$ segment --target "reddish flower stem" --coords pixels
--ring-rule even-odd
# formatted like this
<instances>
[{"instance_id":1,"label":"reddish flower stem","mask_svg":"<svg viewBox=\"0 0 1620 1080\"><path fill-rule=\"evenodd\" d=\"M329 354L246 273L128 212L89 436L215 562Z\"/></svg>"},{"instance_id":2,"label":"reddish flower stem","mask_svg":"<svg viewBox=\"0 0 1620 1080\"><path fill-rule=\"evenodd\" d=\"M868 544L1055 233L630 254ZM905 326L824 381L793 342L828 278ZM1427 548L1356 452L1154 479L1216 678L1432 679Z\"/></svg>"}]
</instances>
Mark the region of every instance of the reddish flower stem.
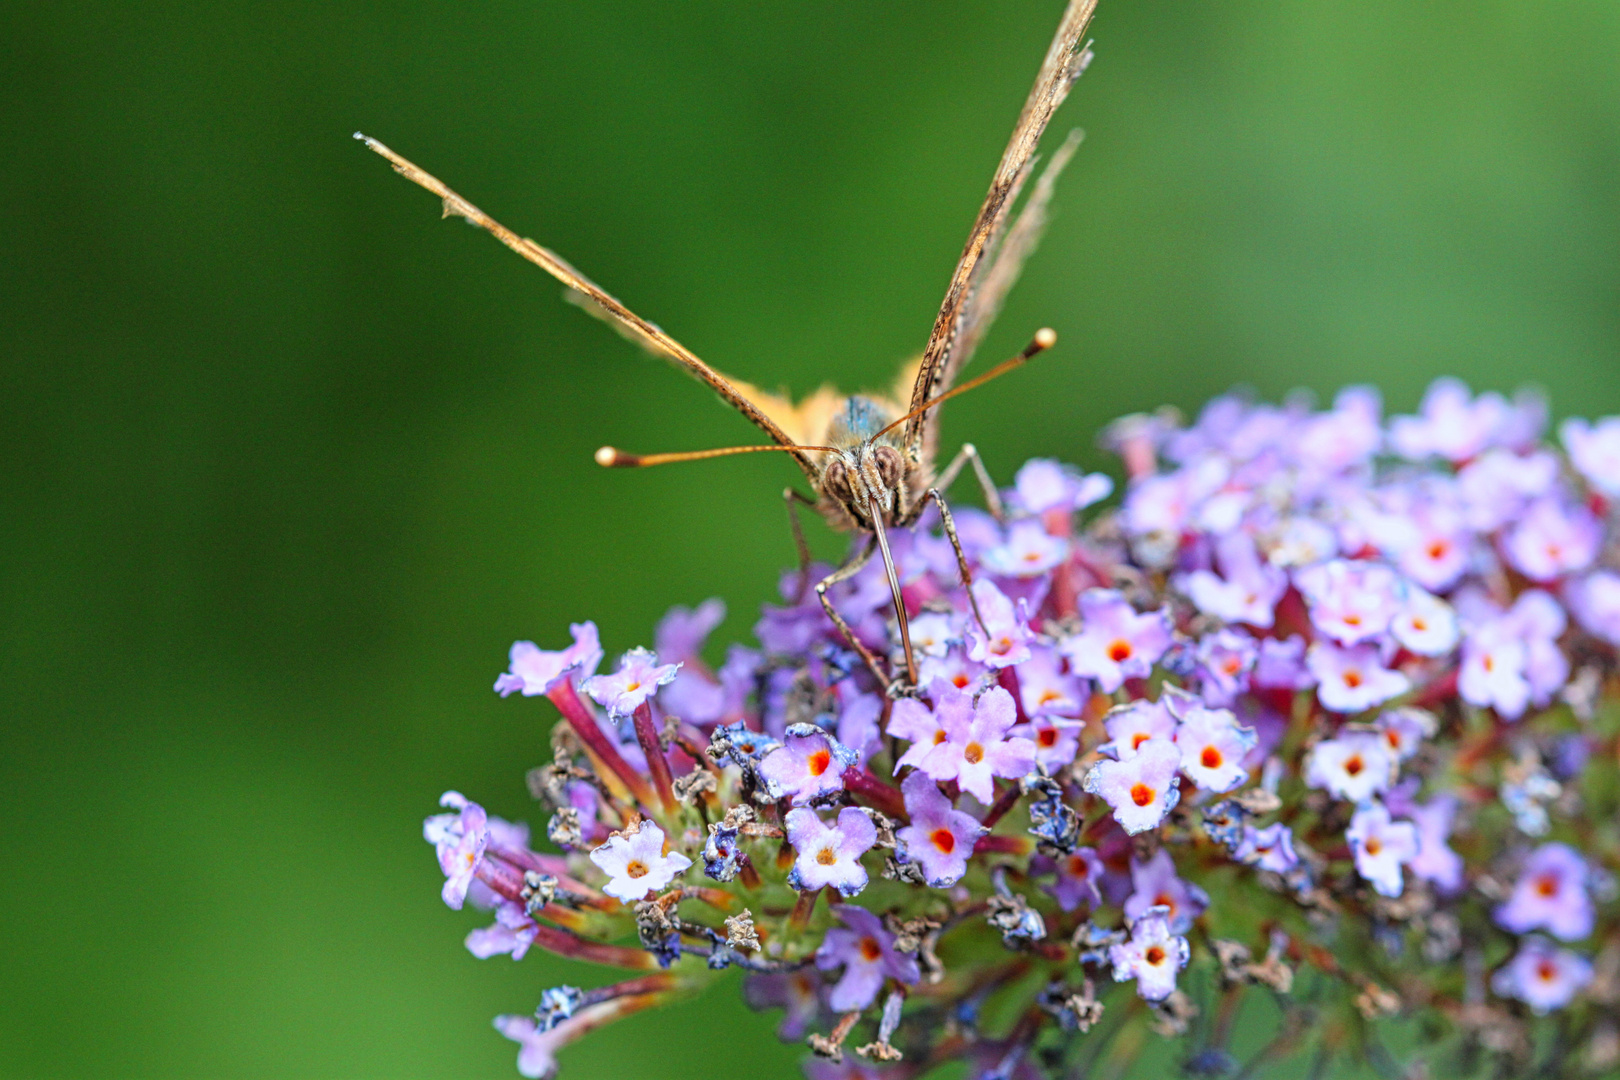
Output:
<instances>
[{"instance_id":1,"label":"reddish flower stem","mask_svg":"<svg viewBox=\"0 0 1620 1080\"><path fill-rule=\"evenodd\" d=\"M994 852L1021 855L1027 854L1031 847L1031 841L1025 837L1008 836L995 834L987 834L979 838L975 844L974 853L978 854Z\"/></svg>"},{"instance_id":2,"label":"reddish flower stem","mask_svg":"<svg viewBox=\"0 0 1620 1080\"><path fill-rule=\"evenodd\" d=\"M898 790L882 781L860 766L852 765L845 769L842 776L845 789L889 817L903 823L909 820L903 797Z\"/></svg>"},{"instance_id":3,"label":"reddish flower stem","mask_svg":"<svg viewBox=\"0 0 1620 1080\"><path fill-rule=\"evenodd\" d=\"M637 737L647 761L649 772L665 813L673 815L678 805L673 792L671 770L652 717L650 702L645 701L634 711L633 724Z\"/></svg>"},{"instance_id":4,"label":"reddish flower stem","mask_svg":"<svg viewBox=\"0 0 1620 1080\"><path fill-rule=\"evenodd\" d=\"M1006 784L1002 792L989 809L981 823L986 829L993 828L999 821L1016 803L1021 794L1021 788L1017 780Z\"/></svg>"},{"instance_id":5,"label":"reddish flower stem","mask_svg":"<svg viewBox=\"0 0 1620 1080\"><path fill-rule=\"evenodd\" d=\"M600 964L636 970L653 969L658 967L657 959L644 950L584 940L565 930L540 924L533 943L558 955Z\"/></svg>"},{"instance_id":6,"label":"reddish flower stem","mask_svg":"<svg viewBox=\"0 0 1620 1080\"><path fill-rule=\"evenodd\" d=\"M604 766L612 772L635 799L648 809L656 805L653 793L639 773L632 769L598 725L593 714L579 697L570 678L555 683L547 695L587 748Z\"/></svg>"},{"instance_id":7,"label":"reddish flower stem","mask_svg":"<svg viewBox=\"0 0 1620 1080\"><path fill-rule=\"evenodd\" d=\"M796 930L804 930L809 924L817 899L823 890L818 889L807 893L800 893L790 916L789 923Z\"/></svg>"}]
</instances>

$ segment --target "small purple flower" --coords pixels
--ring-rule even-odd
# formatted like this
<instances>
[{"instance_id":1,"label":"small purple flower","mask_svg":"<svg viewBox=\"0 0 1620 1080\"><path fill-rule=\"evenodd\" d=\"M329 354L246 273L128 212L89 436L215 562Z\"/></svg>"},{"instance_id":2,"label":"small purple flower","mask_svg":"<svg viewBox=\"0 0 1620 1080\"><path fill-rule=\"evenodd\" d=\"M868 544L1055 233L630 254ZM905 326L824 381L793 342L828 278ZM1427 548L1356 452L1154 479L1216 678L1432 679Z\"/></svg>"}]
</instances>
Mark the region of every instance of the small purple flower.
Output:
<instances>
[{"instance_id":1,"label":"small purple flower","mask_svg":"<svg viewBox=\"0 0 1620 1080\"><path fill-rule=\"evenodd\" d=\"M1245 823L1242 837L1233 853L1237 860L1277 874L1286 874L1299 864L1299 860L1293 844L1292 831L1287 825L1279 822L1260 829Z\"/></svg>"},{"instance_id":2,"label":"small purple flower","mask_svg":"<svg viewBox=\"0 0 1620 1080\"><path fill-rule=\"evenodd\" d=\"M1021 466L1015 478L1011 501L1020 509L1029 514L1040 515L1052 511L1073 513L1105 498L1113 491L1113 481L1104 474L1081 474L1073 467L1048 459L1031 459Z\"/></svg>"},{"instance_id":3,"label":"small purple flower","mask_svg":"<svg viewBox=\"0 0 1620 1080\"><path fill-rule=\"evenodd\" d=\"M1472 458L1493 444L1511 421L1511 409L1501 395L1487 392L1474 399L1468 386L1456 378L1440 378L1433 382L1424 396L1420 416L1396 416L1390 420L1389 441L1396 452L1414 462L1434 455L1453 462L1461 462Z\"/></svg>"},{"instance_id":4,"label":"small purple flower","mask_svg":"<svg viewBox=\"0 0 1620 1080\"><path fill-rule=\"evenodd\" d=\"M906 777L901 786L910 824L896 831L899 861L917 863L930 887L943 888L953 884L964 874L978 838L986 831L971 815L953 808L932 779L922 772L914 771Z\"/></svg>"},{"instance_id":5,"label":"small purple flower","mask_svg":"<svg viewBox=\"0 0 1620 1080\"><path fill-rule=\"evenodd\" d=\"M976 702L959 691L949 691L937 702L936 715L946 735L945 741L935 745L922 760L921 770L937 781L955 780L961 788L988 806L994 799L993 777L1019 778L1033 769L1036 747L1031 740L1007 735L1016 722L1016 708L1010 693L998 686L982 694Z\"/></svg>"},{"instance_id":6,"label":"small purple flower","mask_svg":"<svg viewBox=\"0 0 1620 1080\"><path fill-rule=\"evenodd\" d=\"M1036 714L1029 723L1016 725L1010 732L1012 736L1029 740L1034 745L1034 762L1052 774L1073 760L1079 753L1082 724L1076 720Z\"/></svg>"},{"instance_id":7,"label":"small purple flower","mask_svg":"<svg viewBox=\"0 0 1620 1080\"><path fill-rule=\"evenodd\" d=\"M1394 779L1395 763L1384 738L1372 732L1347 731L1334 738L1320 742L1311 752L1304 779L1309 786L1327 790L1336 797L1361 804L1388 788Z\"/></svg>"},{"instance_id":8,"label":"small purple flower","mask_svg":"<svg viewBox=\"0 0 1620 1080\"><path fill-rule=\"evenodd\" d=\"M558 651L542 651L532 641L518 641L511 646L509 671L498 677L493 687L503 698L515 692L527 696L544 695L567 674L574 672L587 679L593 675L603 656L595 623L589 621L569 626L574 642L568 648Z\"/></svg>"},{"instance_id":9,"label":"small purple flower","mask_svg":"<svg viewBox=\"0 0 1620 1080\"><path fill-rule=\"evenodd\" d=\"M1308 603L1312 623L1319 631L1350 647L1374 639L1385 632L1401 607L1402 584L1394 571L1383 563L1335 559L1295 572L1295 581Z\"/></svg>"},{"instance_id":10,"label":"small purple flower","mask_svg":"<svg viewBox=\"0 0 1620 1080\"><path fill-rule=\"evenodd\" d=\"M1318 642L1310 647L1306 659L1307 666L1317 680L1317 695L1323 706L1332 711L1349 714L1369 709L1403 693L1410 688L1410 681L1403 673L1383 667L1377 644L1370 643L1349 648L1340 648L1325 642Z\"/></svg>"},{"instance_id":11,"label":"small purple flower","mask_svg":"<svg viewBox=\"0 0 1620 1080\"><path fill-rule=\"evenodd\" d=\"M460 910L474 881L476 870L489 841L488 818L483 808L455 791L447 791L441 797L439 804L457 813L436 815L424 821L424 838L434 844L437 857L446 879L441 894L444 901L451 909Z\"/></svg>"},{"instance_id":12,"label":"small purple flower","mask_svg":"<svg viewBox=\"0 0 1620 1080\"><path fill-rule=\"evenodd\" d=\"M1400 708L1383 712L1373 725L1381 733L1390 752L1396 762L1404 762L1415 754L1425 738L1434 735L1437 729L1437 720L1434 714L1422 709L1412 708Z\"/></svg>"},{"instance_id":13,"label":"small purple flower","mask_svg":"<svg viewBox=\"0 0 1620 1080\"><path fill-rule=\"evenodd\" d=\"M1570 418L1560 426L1559 433L1574 466L1596 490L1611 498L1620 498L1620 415L1601 418L1594 426L1584 419Z\"/></svg>"},{"instance_id":14,"label":"small purple flower","mask_svg":"<svg viewBox=\"0 0 1620 1080\"><path fill-rule=\"evenodd\" d=\"M885 928L877 915L857 905L835 905L831 910L846 925L828 929L816 955L816 965L820 970L830 971L842 966L845 972L827 994L828 1005L837 1013L864 1009L873 1003L886 978L908 985L919 981L920 971L915 958L894 951L894 936Z\"/></svg>"},{"instance_id":15,"label":"small purple flower","mask_svg":"<svg viewBox=\"0 0 1620 1080\"><path fill-rule=\"evenodd\" d=\"M1148 741L1156 739L1168 742L1173 741L1178 723L1168 706L1168 697L1162 694L1157 702L1140 699L1115 708L1108 713L1104 720L1104 727L1111 740L1098 748L1102 752L1110 754L1117 760L1125 760L1133 756Z\"/></svg>"},{"instance_id":16,"label":"small purple flower","mask_svg":"<svg viewBox=\"0 0 1620 1080\"><path fill-rule=\"evenodd\" d=\"M1171 624L1168 612L1161 610L1138 614L1119 592L1102 589L1089 589L1082 594L1079 602L1083 623L1080 633L1063 641L1059 646L1076 674L1095 679L1104 693L1113 693L1129 678L1145 678L1171 644Z\"/></svg>"},{"instance_id":17,"label":"small purple flower","mask_svg":"<svg viewBox=\"0 0 1620 1080\"><path fill-rule=\"evenodd\" d=\"M1057 856L1054 860L1056 879L1053 885L1046 887L1064 911L1072 911L1082 903L1096 904L1101 902L1099 883L1105 874L1105 867L1094 849L1087 847L1078 847L1072 853Z\"/></svg>"},{"instance_id":18,"label":"small purple flower","mask_svg":"<svg viewBox=\"0 0 1620 1080\"><path fill-rule=\"evenodd\" d=\"M971 594L986 625L981 629L976 619L969 621L967 629L967 657L974 661L998 669L1020 664L1031 656L1030 645L1035 636L1028 626L1028 603L1021 596L1016 603L1007 597L992 581L982 579L974 581Z\"/></svg>"},{"instance_id":19,"label":"small purple flower","mask_svg":"<svg viewBox=\"0 0 1620 1080\"><path fill-rule=\"evenodd\" d=\"M1072 718L1080 716L1088 695L1083 681L1062 671L1062 660L1051 646L1037 645L1032 647L1030 659L1019 665L1017 671L1020 698L1026 715L1033 716L1045 715Z\"/></svg>"},{"instance_id":20,"label":"small purple flower","mask_svg":"<svg viewBox=\"0 0 1620 1080\"><path fill-rule=\"evenodd\" d=\"M611 879L602 886L602 891L628 905L645 897L649 891L663 891L691 865L691 859L677 851L664 854L665 834L657 824L649 820L642 820L631 827L611 836L607 842L588 853L590 860Z\"/></svg>"},{"instance_id":21,"label":"small purple flower","mask_svg":"<svg viewBox=\"0 0 1620 1080\"><path fill-rule=\"evenodd\" d=\"M781 1008L785 1011L777 1030L778 1037L789 1042L801 1040L822 1011L820 979L807 969L801 968L782 972L749 974L743 980L744 997L751 1009Z\"/></svg>"},{"instance_id":22,"label":"small purple flower","mask_svg":"<svg viewBox=\"0 0 1620 1080\"><path fill-rule=\"evenodd\" d=\"M1145 862L1132 858L1130 869L1133 892L1124 902L1123 911L1127 920L1134 922L1142 918L1155 906L1166 909L1163 914L1172 933L1185 933L1191 926L1194 919L1208 907L1209 897L1202 889L1179 878L1169 852L1161 847Z\"/></svg>"},{"instance_id":23,"label":"small purple flower","mask_svg":"<svg viewBox=\"0 0 1620 1080\"><path fill-rule=\"evenodd\" d=\"M1594 922L1594 908L1587 886L1590 874L1587 862L1570 846L1555 842L1542 845L1527 858L1508 901L1495 910L1495 920L1505 929L1520 934L1541 928L1564 941L1580 940L1591 934Z\"/></svg>"},{"instance_id":24,"label":"small purple flower","mask_svg":"<svg viewBox=\"0 0 1620 1080\"><path fill-rule=\"evenodd\" d=\"M656 653L670 663L685 663L697 659L707 638L726 618L726 604L719 598L710 598L692 609L677 605L670 609L656 627L654 637Z\"/></svg>"},{"instance_id":25,"label":"small purple flower","mask_svg":"<svg viewBox=\"0 0 1620 1080\"><path fill-rule=\"evenodd\" d=\"M826 887L833 887L846 898L856 895L866 887L869 877L859 858L876 842L876 830L869 816L855 807L845 807L839 813L835 824L828 825L810 808L794 808L785 817L787 837L797 855L788 883L795 889L806 892Z\"/></svg>"},{"instance_id":26,"label":"small purple flower","mask_svg":"<svg viewBox=\"0 0 1620 1080\"><path fill-rule=\"evenodd\" d=\"M1306 689L1314 685L1316 680L1305 664L1306 640L1296 634L1286 639L1265 638L1258 642L1259 654L1251 677L1255 686L1263 688L1295 690Z\"/></svg>"},{"instance_id":27,"label":"small purple flower","mask_svg":"<svg viewBox=\"0 0 1620 1080\"><path fill-rule=\"evenodd\" d=\"M1023 578L1038 577L1047 573L1067 560L1070 548L1068 540L1048 534L1039 519L1027 518L1013 522L1009 527L1004 542L983 552L982 565L993 574L1006 577Z\"/></svg>"},{"instance_id":28,"label":"small purple flower","mask_svg":"<svg viewBox=\"0 0 1620 1080\"><path fill-rule=\"evenodd\" d=\"M791 798L794 804L801 806L818 797L843 789L842 771L856 761L856 755L822 731L809 724L789 726L781 745L771 750L760 759L758 770L772 799Z\"/></svg>"},{"instance_id":29,"label":"small purple flower","mask_svg":"<svg viewBox=\"0 0 1620 1080\"><path fill-rule=\"evenodd\" d=\"M1103 798L1113 808L1113 816L1126 832L1133 835L1158 826L1181 798L1177 777L1181 762L1181 753L1171 740L1155 738L1142 743L1132 756L1119 761L1104 759L1097 762L1087 774L1083 786L1085 791Z\"/></svg>"},{"instance_id":30,"label":"small purple flower","mask_svg":"<svg viewBox=\"0 0 1620 1080\"><path fill-rule=\"evenodd\" d=\"M633 648L621 657L619 669L613 674L593 676L582 683L581 688L608 711L610 717L617 719L630 716L662 686L674 681L681 664L660 665L656 654L644 648Z\"/></svg>"},{"instance_id":31,"label":"small purple flower","mask_svg":"<svg viewBox=\"0 0 1620 1080\"><path fill-rule=\"evenodd\" d=\"M1583 570L1592 565L1601 549L1603 538L1602 523L1584 506L1549 497L1537 500L1517 520L1503 541L1503 549L1509 562L1529 579L1539 582L1549 582Z\"/></svg>"},{"instance_id":32,"label":"small purple flower","mask_svg":"<svg viewBox=\"0 0 1620 1080\"><path fill-rule=\"evenodd\" d=\"M1517 999L1525 1003L1535 1014L1540 1015L1567 1005L1593 978L1593 968L1589 961L1568 949L1557 948L1543 938L1532 936L1523 941L1515 956L1493 974L1491 988L1498 996Z\"/></svg>"},{"instance_id":33,"label":"small purple flower","mask_svg":"<svg viewBox=\"0 0 1620 1080\"><path fill-rule=\"evenodd\" d=\"M1398 898L1403 890L1402 866L1411 862L1417 855L1419 842L1417 829L1411 822L1392 820L1386 807L1375 801L1362 806L1353 815L1345 837L1351 846L1357 871L1381 896Z\"/></svg>"},{"instance_id":34,"label":"small purple flower","mask_svg":"<svg viewBox=\"0 0 1620 1080\"><path fill-rule=\"evenodd\" d=\"M525 914L523 905L509 901L502 901L496 907L496 921L494 925L470 931L465 940L465 946L476 958L485 959L496 955L509 954L515 960L522 960L538 933L538 925Z\"/></svg>"},{"instance_id":35,"label":"small purple flower","mask_svg":"<svg viewBox=\"0 0 1620 1080\"><path fill-rule=\"evenodd\" d=\"M1223 629L1200 638L1195 652L1200 693L1206 703L1216 706L1229 706L1248 686L1248 677L1258 658L1258 650L1253 638L1233 630Z\"/></svg>"},{"instance_id":36,"label":"small purple flower","mask_svg":"<svg viewBox=\"0 0 1620 1080\"><path fill-rule=\"evenodd\" d=\"M520 1044L517 1066L519 1074L531 1080L547 1080L557 1072L556 1051L577 1035L584 1023L567 1021L543 1031L534 1016L505 1014L494 1018L494 1026L501 1035Z\"/></svg>"},{"instance_id":37,"label":"small purple flower","mask_svg":"<svg viewBox=\"0 0 1620 1080\"><path fill-rule=\"evenodd\" d=\"M948 738L937 709L931 709L917 698L903 697L893 702L887 727L888 736L909 740L911 744L897 761L893 771L897 775L903 767L920 767L928 754ZM971 697L944 680L935 679L929 686L929 697L940 707L949 699L952 708L962 708L961 701L966 701L966 707L971 711Z\"/></svg>"},{"instance_id":38,"label":"small purple flower","mask_svg":"<svg viewBox=\"0 0 1620 1080\"><path fill-rule=\"evenodd\" d=\"M1474 706L1494 708L1504 719L1516 719L1522 715L1529 703L1531 688L1525 673L1527 654L1525 646L1500 620L1471 631L1464 640L1458 683L1459 696Z\"/></svg>"},{"instance_id":39,"label":"small purple flower","mask_svg":"<svg viewBox=\"0 0 1620 1080\"><path fill-rule=\"evenodd\" d=\"M925 611L909 621L909 627L914 649L918 655L929 657L944 657L952 645L963 643L963 635L960 618L951 613L932 611Z\"/></svg>"},{"instance_id":40,"label":"small purple flower","mask_svg":"<svg viewBox=\"0 0 1620 1080\"><path fill-rule=\"evenodd\" d=\"M1257 742L1255 729L1238 724L1235 716L1228 710L1194 706L1183 713L1173 741L1181 754L1181 769L1199 788L1218 793L1228 792L1247 782L1248 774L1241 763Z\"/></svg>"},{"instance_id":41,"label":"small purple flower","mask_svg":"<svg viewBox=\"0 0 1620 1080\"><path fill-rule=\"evenodd\" d=\"M1431 657L1447 656L1456 648L1461 634L1458 619L1451 605L1423 589L1409 586L1403 605L1390 624L1390 633L1400 645L1414 654Z\"/></svg>"},{"instance_id":42,"label":"small purple flower","mask_svg":"<svg viewBox=\"0 0 1620 1080\"><path fill-rule=\"evenodd\" d=\"M1570 609L1582 627L1588 632L1612 645L1620 646L1620 574L1601 568L1571 583L1566 590L1566 596Z\"/></svg>"},{"instance_id":43,"label":"small purple flower","mask_svg":"<svg viewBox=\"0 0 1620 1080\"><path fill-rule=\"evenodd\" d=\"M1172 932L1165 912L1150 908L1131 924L1129 941L1111 946L1109 956L1115 981L1137 980L1139 996L1148 1001L1162 1001L1175 991L1177 973L1186 965L1190 957L1190 948L1187 939Z\"/></svg>"},{"instance_id":44,"label":"small purple flower","mask_svg":"<svg viewBox=\"0 0 1620 1080\"><path fill-rule=\"evenodd\" d=\"M1433 884L1442 894L1456 894L1464 885L1464 862L1448 843L1457 807L1456 797L1441 793L1425 804L1410 806L1406 815L1418 829L1419 851L1408 867L1414 875Z\"/></svg>"},{"instance_id":45,"label":"small purple flower","mask_svg":"<svg viewBox=\"0 0 1620 1080\"><path fill-rule=\"evenodd\" d=\"M1288 582L1286 572L1260 559L1253 538L1243 532L1235 532L1221 538L1216 546L1222 577L1208 570L1194 570L1179 579L1178 586L1201 612L1231 623L1242 623L1264 629L1273 626L1275 606L1287 590Z\"/></svg>"},{"instance_id":46,"label":"small purple flower","mask_svg":"<svg viewBox=\"0 0 1620 1080\"><path fill-rule=\"evenodd\" d=\"M1464 516L1469 526L1481 534L1493 532L1515 519L1529 503L1553 490L1560 472L1560 462L1551 452L1540 451L1524 456L1499 449L1489 451L1463 468L1457 475L1457 491L1461 498Z\"/></svg>"}]
</instances>

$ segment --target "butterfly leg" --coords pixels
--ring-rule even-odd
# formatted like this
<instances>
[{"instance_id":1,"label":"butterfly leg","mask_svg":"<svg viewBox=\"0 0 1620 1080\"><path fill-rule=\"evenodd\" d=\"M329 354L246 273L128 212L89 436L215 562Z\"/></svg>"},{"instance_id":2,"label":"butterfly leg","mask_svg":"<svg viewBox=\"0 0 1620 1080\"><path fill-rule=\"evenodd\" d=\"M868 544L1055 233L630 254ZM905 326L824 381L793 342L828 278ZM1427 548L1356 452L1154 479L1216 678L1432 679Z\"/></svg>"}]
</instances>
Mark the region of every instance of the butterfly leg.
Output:
<instances>
[{"instance_id":1,"label":"butterfly leg","mask_svg":"<svg viewBox=\"0 0 1620 1080\"><path fill-rule=\"evenodd\" d=\"M814 508L817 503L793 488L784 488L783 495L789 515L791 528L799 561L798 583L794 598L796 603L802 600L809 587L812 558L798 512L798 506L802 504Z\"/></svg>"},{"instance_id":2,"label":"butterfly leg","mask_svg":"<svg viewBox=\"0 0 1620 1080\"><path fill-rule=\"evenodd\" d=\"M999 494L974 444L965 443L940 476L935 486L939 492L948 489L958 476L965 464L971 463L985 500L987 509L999 524L1004 521L1004 508Z\"/></svg>"},{"instance_id":3,"label":"butterfly leg","mask_svg":"<svg viewBox=\"0 0 1620 1080\"><path fill-rule=\"evenodd\" d=\"M988 640L990 635L973 592L973 578L963 549L956 532L953 519L938 486L929 489L924 498L925 503L931 499L939 509L945 533L952 547L958 563L960 578L967 592L970 607L981 630ZM969 443L958 456L957 461L963 460L964 454L973 451ZM972 459L978 461L976 453Z\"/></svg>"},{"instance_id":4,"label":"butterfly leg","mask_svg":"<svg viewBox=\"0 0 1620 1080\"><path fill-rule=\"evenodd\" d=\"M852 629L835 608L827 596L827 591L833 586L859 573L869 562L877 546L875 536L855 557L814 586L818 598L828 616L843 636L857 652L882 685L886 687L890 684L890 676L882 667L876 655L857 638Z\"/></svg>"}]
</instances>

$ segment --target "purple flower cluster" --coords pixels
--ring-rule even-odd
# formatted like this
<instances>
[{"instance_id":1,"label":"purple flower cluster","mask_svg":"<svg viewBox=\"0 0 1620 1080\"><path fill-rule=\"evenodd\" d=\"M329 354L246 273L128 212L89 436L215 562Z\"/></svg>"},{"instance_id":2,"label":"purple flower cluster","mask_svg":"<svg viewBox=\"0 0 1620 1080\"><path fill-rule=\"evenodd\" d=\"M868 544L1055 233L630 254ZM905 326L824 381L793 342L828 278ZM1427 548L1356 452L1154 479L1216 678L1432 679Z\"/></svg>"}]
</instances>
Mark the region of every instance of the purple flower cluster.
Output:
<instances>
[{"instance_id":1,"label":"purple flower cluster","mask_svg":"<svg viewBox=\"0 0 1620 1080\"><path fill-rule=\"evenodd\" d=\"M446 904L491 909L495 922L467 938L474 955L522 955L533 947L635 973L606 987L547 989L533 1017L499 1017L526 1076L550 1075L559 1046L622 1015L695 991L728 966L743 968L751 1004L783 1008L782 1037L809 1040L812 1077L914 1077L950 1060L985 1078L1081 1075L1123 1067L1145 1027L1186 1040L1187 1067L1248 1074L1285 1051L1326 1057L1370 1044L1368 1020L1421 1013L1437 1054L1497 1055L1504 1073L1571 1070L1620 1063L1620 932L1614 876L1620 856L1620 552L1611 500L1620 497L1620 418L1563 424L1560 449L1544 443L1545 406L1438 381L1415 414L1385 419L1376 392L1347 389L1325 410L1220 397L1187 426L1164 414L1123 418L1105 434L1129 474L1119 507L1097 510L1113 484L1051 461L1029 461L997 502L1006 512L953 511L962 561L936 516L889 535L919 676L908 686L886 571L875 561L827 593L861 645L897 675L881 681L805 586L820 568L790 572L753 630L758 647L733 646L711 667L704 644L726 613L718 600L667 615L650 650L632 649L606 674L595 625L577 624L567 649L517 643L496 691L548 698L563 718L529 787L547 809L546 847L452 791L423 831L438 853ZM1228 1050L1229 1016L1260 985L1285 1013L1277 1042L1241 1067ZM1550 1012L1564 1025L1552 1051L1533 1027Z\"/></svg>"}]
</instances>

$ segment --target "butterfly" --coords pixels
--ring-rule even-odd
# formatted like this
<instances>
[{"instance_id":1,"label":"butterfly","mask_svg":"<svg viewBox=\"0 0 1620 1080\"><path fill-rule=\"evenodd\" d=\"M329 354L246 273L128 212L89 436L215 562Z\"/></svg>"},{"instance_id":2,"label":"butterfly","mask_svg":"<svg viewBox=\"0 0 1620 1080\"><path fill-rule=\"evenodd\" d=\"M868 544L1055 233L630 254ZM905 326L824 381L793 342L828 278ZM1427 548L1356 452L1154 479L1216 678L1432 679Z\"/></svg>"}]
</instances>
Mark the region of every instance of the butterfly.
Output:
<instances>
[{"instance_id":1,"label":"butterfly","mask_svg":"<svg viewBox=\"0 0 1620 1080\"><path fill-rule=\"evenodd\" d=\"M1080 131L1071 133L1041 174L1016 214L1011 213L1036 164L1035 151L1052 117L1092 58L1081 42L1098 0L1070 0L975 220L920 358L905 367L893 395L840 395L826 386L798 405L717 372L655 324L638 315L551 250L504 227L433 176L373 138L355 135L407 178L441 198L444 216L461 216L564 283L569 299L606 321L626 337L701 379L770 439L770 444L640 456L604 446L595 456L603 467L638 467L764 451L782 451L794 459L817 496L813 499L790 488L785 492L801 561L801 595L808 583L809 558L794 503L813 506L834 528L866 534L869 541L846 563L814 587L829 618L891 694L916 690L917 669L906 609L887 534L889 528L914 526L931 501L938 509L980 626L970 570L941 493L971 461L993 514L1000 516L999 498L975 449L970 443L936 476L941 403L1018 367L1056 342L1054 331L1042 328L1021 352L974 379L955 384L997 314L1043 230L1056 179L1078 146ZM906 674L898 678L855 634L828 597L828 589L863 570L875 552L881 554L892 595Z\"/></svg>"}]
</instances>

